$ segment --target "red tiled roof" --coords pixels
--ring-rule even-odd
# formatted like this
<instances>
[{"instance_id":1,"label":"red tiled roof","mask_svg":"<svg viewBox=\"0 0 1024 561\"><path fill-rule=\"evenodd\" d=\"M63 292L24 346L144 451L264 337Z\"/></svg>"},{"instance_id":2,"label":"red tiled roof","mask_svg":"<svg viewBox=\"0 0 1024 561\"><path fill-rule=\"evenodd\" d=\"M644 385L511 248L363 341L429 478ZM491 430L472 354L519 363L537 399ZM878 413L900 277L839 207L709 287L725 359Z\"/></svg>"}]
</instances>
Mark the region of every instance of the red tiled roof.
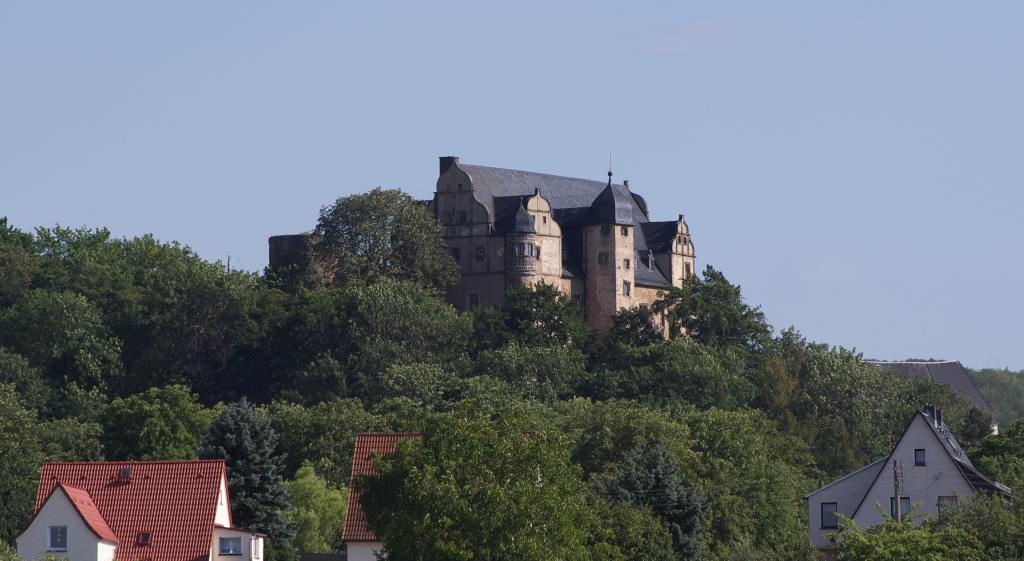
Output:
<instances>
[{"instance_id":1,"label":"red tiled roof","mask_svg":"<svg viewBox=\"0 0 1024 561\"><path fill-rule=\"evenodd\" d=\"M372 457L375 452L379 452L383 457L394 453L398 441L409 438L420 438L418 433L360 433L356 438L352 469L352 482L359 475L372 475L376 473L372 464ZM365 516L359 503L359 494L353 490L350 482L350 487L347 502L347 507L342 539L346 541L379 541L373 533L367 529Z\"/></svg>"},{"instance_id":2,"label":"red tiled roof","mask_svg":"<svg viewBox=\"0 0 1024 561\"><path fill-rule=\"evenodd\" d=\"M219 491L226 476L224 460L198 460L192 461L124 462L67 462L43 464L34 513L38 511L58 486L65 488L74 503L74 491L82 491L76 496L87 499L113 536L121 542L116 551L116 559L126 561L149 559L156 561L207 561L210 555ZM138 535L144 532L151 533L151 545L138 545ZM121 468L131 468L130 479L119 478ZM83 513L85 503L75 505Z\"/></svg>"},{"instance_id":3,"label":"red tiled roof","mask_svg":"<svg viewBox=\"0 0 1024 561\"><path fill-rule=\"evenodd\" d=\"M120 541L104 519L100 513L86 490L66 485L59 484L57 488L63 490L88 527L100 538L117 542Z\"/></svg>"}]
</instances>

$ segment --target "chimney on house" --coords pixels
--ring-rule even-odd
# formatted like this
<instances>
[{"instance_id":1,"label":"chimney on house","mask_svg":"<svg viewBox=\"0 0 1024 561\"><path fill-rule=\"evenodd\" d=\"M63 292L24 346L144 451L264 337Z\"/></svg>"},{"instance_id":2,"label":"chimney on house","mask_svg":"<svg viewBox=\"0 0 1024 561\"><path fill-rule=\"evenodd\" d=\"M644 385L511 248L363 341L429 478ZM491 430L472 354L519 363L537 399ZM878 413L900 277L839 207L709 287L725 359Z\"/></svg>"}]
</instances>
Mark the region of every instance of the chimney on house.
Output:
<instances>
[{"instance_id":1,"label":"chimney on house","mask_svg":"<svg viewBox=\"0 0 1024 561\"><path fill-rule=\"evenodd\" d=\"M624 180L623 183L624 186L628 191L629 187L629 180Z\"/></svg>"},{"instance_id":2,"label":"chimney on house","mask_svg":"<svg viewBox=\"0 0 1024 561\"><path fill-rule=\"evenodd\" d=\"M936 416L936 408L932 405L926 404L924 408L924 413L928 414L932 421L935 428L938 428L938 424Z\"/></svg>"},{"instance_id":3,"label":"chimney on house","mask_svg":"<svg viewBox=\"0 0 1024 561\"><path fill-rule=\"evenodd\" d=\"M937 427L941 427L943 424L943 418L942 411L938 409L936 409L937 418L936 419Z\"/></svg>"}]
</instances>

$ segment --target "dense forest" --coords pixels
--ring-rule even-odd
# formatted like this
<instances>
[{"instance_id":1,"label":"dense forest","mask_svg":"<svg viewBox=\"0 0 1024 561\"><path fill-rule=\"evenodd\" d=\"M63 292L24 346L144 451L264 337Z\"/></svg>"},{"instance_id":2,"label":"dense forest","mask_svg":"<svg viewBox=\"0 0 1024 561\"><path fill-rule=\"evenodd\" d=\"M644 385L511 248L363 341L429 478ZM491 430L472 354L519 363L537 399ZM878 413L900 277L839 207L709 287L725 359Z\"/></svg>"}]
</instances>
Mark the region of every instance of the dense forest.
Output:
<instances>
[{"instance_id":1,"label":"dense forest","mask_svg":"<svg viewBox=\"0 0 1024 561\"><path fill-rule=\"evenodd\" d=\"M512 288L504 306L459 313L438 297L455 276L429 214L404 193L379 189L325 206L316 227L318 267L304 261L260 272L238 271L204 260L187 246L146 236L117 239L105 229L41 227L28 232L0 220L0 536L6 544L31 514L41 462L227 457L236 523L268 532L276 560L296 551L338 552L356 433L403 430L422 434L381 464L381 478L359 480L371 526L397 559L815 559L808 542L806 493L889 452L916 409L930 403L944 409L946 421L983 472L1012 487L1024 478L1024 421L1024 376L994 369L971 373L1000 418L1004 434L986 437L989 417L946 386L873 369L852 349L807 341L794 327L777 330L723 273L711 267L663 295L652 310L622 310L607 333L590 330L576 301L545 285ZM932 558L997 559L1024 557L1024 517L996 501L979 498L920 527L892 522L843 541L841 559L884 559L886 549L912 546ZM253 438L241 452L224 443L242 432ZM666 313L669 336L661 335L649 313Z\"/></svg>"}]
</instances>

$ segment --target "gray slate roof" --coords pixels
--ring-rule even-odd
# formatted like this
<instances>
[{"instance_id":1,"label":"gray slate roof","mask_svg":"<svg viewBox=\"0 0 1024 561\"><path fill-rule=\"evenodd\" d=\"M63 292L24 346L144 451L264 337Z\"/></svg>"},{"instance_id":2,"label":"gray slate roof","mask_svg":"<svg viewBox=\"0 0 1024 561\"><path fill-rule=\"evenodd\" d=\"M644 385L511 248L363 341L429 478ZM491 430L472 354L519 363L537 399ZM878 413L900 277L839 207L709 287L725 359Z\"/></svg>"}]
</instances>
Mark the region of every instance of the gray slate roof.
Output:
<instances>
[{"instance_id":1,"label":"gray slate roof","mask_svg":"<svg viewBox=\"0 0 1024 561\"><path fill-rule=\"evenodd\" d=\"M994 413L959 361L929 362L899 362L865 361L880 370L885 369L896 369L910 378L924 377L950 386L956 392L963 391L975 406L989 413ZM993 414L992 425L999 424Z\"/></svg>"}]
</instances>

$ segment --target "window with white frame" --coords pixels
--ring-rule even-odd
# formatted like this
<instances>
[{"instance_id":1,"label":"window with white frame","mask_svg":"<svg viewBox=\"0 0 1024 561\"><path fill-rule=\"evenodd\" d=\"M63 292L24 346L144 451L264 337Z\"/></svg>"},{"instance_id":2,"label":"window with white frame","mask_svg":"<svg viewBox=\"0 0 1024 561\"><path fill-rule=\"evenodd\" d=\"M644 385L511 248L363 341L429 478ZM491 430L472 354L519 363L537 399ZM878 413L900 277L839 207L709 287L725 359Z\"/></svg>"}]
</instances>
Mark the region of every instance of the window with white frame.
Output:
<instances>
[{"instance_id":1,"label":"window with white frame","mask_svg":"<svg viewBox=\"0 0 1024 561\"><path fill-rule=\"evenodd\" d=\"M910 511L911 501L909 497L900 497L899 500L900 516L904 517L908 515ZM890 497L890 514L893 518L897 518L896 505L896 501L895 497Z\"/></svg>"},{"instance_id":2,"label":"window with white frame","mask_svg":"<svg viewBox=\"0 0 1024 561\"><path fill-rule=\"evenodd\" d=\"M938 512L942 512L948 509L955 509L958 504L958 498L955 496L939 496L937 499Z\"/></svg>"},{"instance_id":3,"label":"window with white frame","mask_svg":"<svg viewBox=\"0 0 1024 561\"><path fill-rule=\"evenodd\" d=\"M49 526L49 545L48 549L51 551L66 551L68 547L68 533L67 526Z\"/></svg>"},{"instance_id":4,"label":"window with white frame","mask_svg":"<svg viewBox=\"0 0 1024 561\"><path fill-rule=\"evenodd\" d=\"M241 537L227 538L222 537L219 541L219 549L220 555L241 555Z\"/></svg>"}]
</instances>

